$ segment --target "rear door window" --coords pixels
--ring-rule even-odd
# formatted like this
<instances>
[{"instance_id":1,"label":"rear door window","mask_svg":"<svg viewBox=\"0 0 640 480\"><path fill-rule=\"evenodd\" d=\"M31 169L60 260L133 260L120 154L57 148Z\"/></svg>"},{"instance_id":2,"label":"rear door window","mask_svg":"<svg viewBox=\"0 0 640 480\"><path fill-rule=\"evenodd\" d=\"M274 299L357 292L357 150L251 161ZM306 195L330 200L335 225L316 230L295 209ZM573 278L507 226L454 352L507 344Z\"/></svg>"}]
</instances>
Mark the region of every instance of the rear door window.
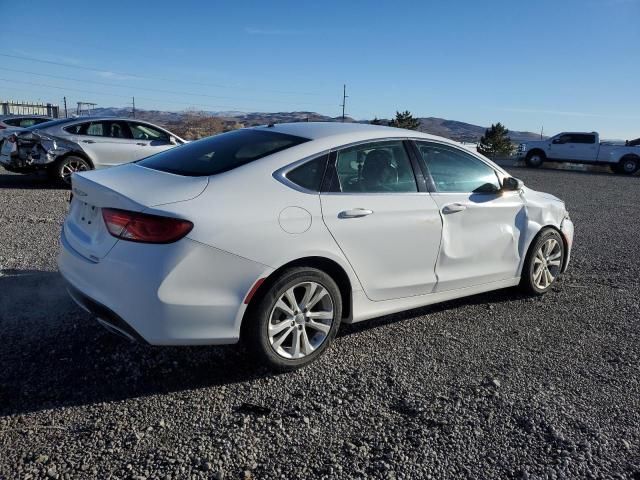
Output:
<instances>
[{"instance_id":1,"label":"rear door window","mask_svg":"<svg viewBox=\"0 0 640 480\"><path fill-rule=\"evenodd\" d=\"M414 173L402 140L367 143L346 148L338 151L335 166L335 174L329 188L331 192L357 193L418 192Z\"/></svg>"},{"instance_id":2,"label":"rear door window","mask_svg":"<svg viewBox=\"0 0 640 480\"><path fill-rule=\"evenodd\" d=\"M267 156L309 141L310 139L262 129L240 129L189 143L151 156L138 162L141 166L180 175L191 176L206 176L225 172Z\"/></svg>"}]
</instances>

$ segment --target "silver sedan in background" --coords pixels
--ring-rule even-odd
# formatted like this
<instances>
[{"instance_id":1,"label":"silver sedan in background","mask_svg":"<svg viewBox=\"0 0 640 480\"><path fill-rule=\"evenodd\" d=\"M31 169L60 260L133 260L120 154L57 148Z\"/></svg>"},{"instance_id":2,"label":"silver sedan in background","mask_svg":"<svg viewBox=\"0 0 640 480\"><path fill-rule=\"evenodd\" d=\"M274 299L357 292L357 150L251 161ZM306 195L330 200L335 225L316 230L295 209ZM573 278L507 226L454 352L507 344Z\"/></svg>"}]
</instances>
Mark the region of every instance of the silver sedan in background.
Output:
<instances>
[{"instance_id":1,"label":"silver sedan in background","mask_svg":"<svg viewBox=\"0 0 640 480\"><path fill-rule=\"evenodd\" d=\"M71 173L114 166L138 160L185 143L183 139L161 127L147 122L128 118L96 117L83 117L79 118L54 120L36 125L14 133L5 140L0 151L0 165L12 172L25 173L45 169L51 178L69 184Z\"/></svg>"}]
</instances>

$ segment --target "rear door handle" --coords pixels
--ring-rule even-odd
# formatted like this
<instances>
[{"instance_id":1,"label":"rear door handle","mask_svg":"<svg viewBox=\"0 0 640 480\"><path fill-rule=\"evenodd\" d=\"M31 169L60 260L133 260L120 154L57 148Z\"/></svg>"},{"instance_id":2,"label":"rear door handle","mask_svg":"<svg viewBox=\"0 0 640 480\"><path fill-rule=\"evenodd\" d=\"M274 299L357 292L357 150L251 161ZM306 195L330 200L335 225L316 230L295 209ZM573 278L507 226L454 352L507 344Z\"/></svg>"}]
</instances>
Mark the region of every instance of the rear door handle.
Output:
<instances>
[{"instance_id":1,"label":"rear door handle","mask_svg":"<svg viewBox=\"0 0 640 480\"><path fill-rule=\"evenodd\" d=\"M97 143L94 140L84 140L81 142L90 144Z\"/></svg>"},{"instance_id":2,"label":"rear door handle","mask_svg":"<svg viewBox=\"0 0 640 480\"><path fill-rule=\"evenodd\" d=\"M338 218L357 218L364 217L375 213L371 210L362 208L356 208L354 209L346 210L339 213Z\"/></svg>"},{"instance_id":3,"label":"rear door handle","mask_svg":"<svg viewBox=\"0 0 640 480\"><path fill-rule=\"evenodd\" d=\"M467 206L463 204L459 203L453 203L451 204L445 205L442 209L442 213L445 214L450 214L463 211L466 210Z\"/></svg>"}]
</instances>

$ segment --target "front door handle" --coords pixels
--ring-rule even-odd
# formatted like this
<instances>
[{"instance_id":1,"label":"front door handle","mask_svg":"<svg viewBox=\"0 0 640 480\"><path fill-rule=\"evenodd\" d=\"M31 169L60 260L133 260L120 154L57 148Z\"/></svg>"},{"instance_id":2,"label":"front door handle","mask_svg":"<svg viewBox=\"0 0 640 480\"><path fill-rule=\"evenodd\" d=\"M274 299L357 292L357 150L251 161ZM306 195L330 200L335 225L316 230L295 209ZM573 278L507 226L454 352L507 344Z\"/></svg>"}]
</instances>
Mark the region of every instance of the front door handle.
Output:
<instances>
[{"instance_id":1,"label":"front door handle","mask_svg":"<svg viewBox=\"0 0 640 480\"><path fill-rule=\"evenodd\" d=\"M145 143L139 142L137 143L136 144L136 145L143 146L147 146L147 144Z\"/></svg>"},{"instance_id":2,"label":"front door handle","mask_svg":"<svg viewBox=\"0 0 640 480\"><path fill-rule=\"evenodd\" d=\"M442 210L443 215L444 214L450 214L463 211L466 210L467 206L463 204L459 203L453 203L451 204L445 205Z\"/></svg>"},{"instance_id":3,"label":"front door handle","mask_svg":"<svg viewBox=\"0 0 640 480\"><path fill-rule=\"evenodd\" d=\"M90 144L97 143L94 140L84 140L81 142Z\"/></svg>"},{"instance_id":4,"label":"front door handle","mask_svg":"<svg viewBox=\"0 0 640 480\"><path fill-rule=\"evenodd\" d=\"M375 213L371 210L362 208L356 208L354 209L346 210L339 213L338 218L357 218L364 217Z\"/></svg>"}]
</instances>

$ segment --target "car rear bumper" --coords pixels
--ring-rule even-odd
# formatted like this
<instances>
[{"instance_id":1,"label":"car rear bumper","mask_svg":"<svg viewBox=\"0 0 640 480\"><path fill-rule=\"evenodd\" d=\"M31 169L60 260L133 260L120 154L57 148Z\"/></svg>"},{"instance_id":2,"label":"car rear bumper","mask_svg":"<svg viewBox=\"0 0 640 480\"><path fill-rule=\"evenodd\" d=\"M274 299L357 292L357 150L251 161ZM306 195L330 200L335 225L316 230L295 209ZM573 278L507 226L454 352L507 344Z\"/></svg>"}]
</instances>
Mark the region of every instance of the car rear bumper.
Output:
<instances>
[{"instance_id":1,"label":"car rear bumper","mask_svg":"<svg viewBox=\"0 0 640 480\"><path fill-rule=\"evenodd\" d=\"M156 245L119 241L105 257L95 262L80 255L67 241L63 231L58 261L59 271L69 284L69 294L80 306L94 315L103 326L128 338L142 341L155 345L225 344L238 342L242 316L246 307L243 302L247 293L258 278L268 274L272 270L263 265L196 242L186 238L172 244Z\"/></svg>"}]
</instances>

